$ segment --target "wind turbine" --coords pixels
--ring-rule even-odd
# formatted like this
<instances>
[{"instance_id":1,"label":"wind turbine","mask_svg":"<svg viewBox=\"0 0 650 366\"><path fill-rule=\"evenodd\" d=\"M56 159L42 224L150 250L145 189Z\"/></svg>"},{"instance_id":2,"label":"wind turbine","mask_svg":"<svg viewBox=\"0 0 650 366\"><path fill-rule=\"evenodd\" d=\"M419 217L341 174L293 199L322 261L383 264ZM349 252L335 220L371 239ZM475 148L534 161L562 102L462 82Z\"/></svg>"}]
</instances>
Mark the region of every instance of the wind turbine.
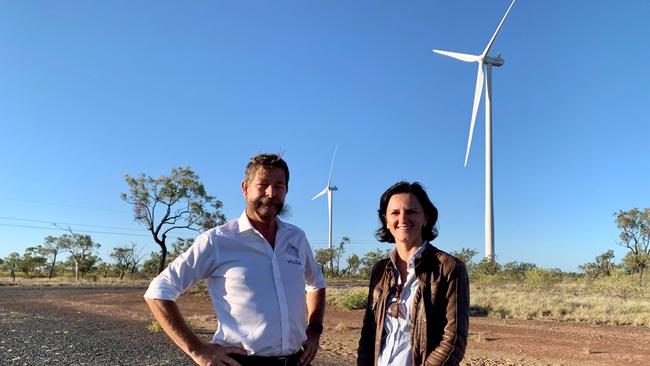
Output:
<instances>
[{"instance_id":1,"label":"wind turbine","mask_svg":"<svg viewBox=\"0 0 650 366\"><path fill-rule=\"evenodd\" d=\"M480 55L467 54L438 50L433 50L433 52L454 58L466 62L477 62L478 67L471 121L464 165L466 167L471 146L476 116L479 105L482 92L484 79L486 92L485 97L485 119L486 123L485 134L485 253L485 257L491 261L495 261L494 246L493 197L492 178L492 114L491 109L492 87L492 66L499 67L503 65L504 61L499 54L495 57L488 56L491 47L510 10L514 4L516 0L513 0L484 50ZM486 70L485 75L483 69L484 65Z\"/></svg>"},{"instance_id":2,"label":"wind turbine","mask_svg":"<svg viewBox=\"0 0 650 366\"><path fill-rule=\"evenodd\" d=\"M332 221L333 215L332 211L333 207L333 191L337 191L337 187L331 185L332 174L336 153L338 146L336 146L334 152L331 164L328 181L324 189L319 193L312 198L312 201L326 194L328 199L328 225L329 229L328 242L328 248L331 249L333 248L332 241Z\"/></svg>"}]
</instances>

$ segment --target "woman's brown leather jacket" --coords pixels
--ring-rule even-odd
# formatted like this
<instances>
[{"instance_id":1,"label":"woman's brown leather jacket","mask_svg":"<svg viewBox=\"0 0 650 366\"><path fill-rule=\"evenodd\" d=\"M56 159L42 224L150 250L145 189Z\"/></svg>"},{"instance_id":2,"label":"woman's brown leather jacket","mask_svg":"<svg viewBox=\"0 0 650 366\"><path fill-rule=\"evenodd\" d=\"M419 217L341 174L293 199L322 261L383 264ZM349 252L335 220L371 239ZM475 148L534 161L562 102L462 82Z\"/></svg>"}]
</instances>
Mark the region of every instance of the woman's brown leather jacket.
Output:
<instances>
[{"instance_id":1,"label":"woman's brown leather jacket","mask_svg":"<svg viewBox=\"0 0 650 366\"><path fill-rule=\"evenodd\" d=\"M469 286L465 263L429 244L420 257L415 262L415 273L420 281L414 297L412 317L410 321L411 335L413 366L458 365L463 358L467 342L469 313ZM384 326L385 307L391 287L396 284L390 260L385 259L378 262L373 268L370 280L368 300L359 343L357 366L376 366L381 345Z\"/></svg>"}]
</instances>

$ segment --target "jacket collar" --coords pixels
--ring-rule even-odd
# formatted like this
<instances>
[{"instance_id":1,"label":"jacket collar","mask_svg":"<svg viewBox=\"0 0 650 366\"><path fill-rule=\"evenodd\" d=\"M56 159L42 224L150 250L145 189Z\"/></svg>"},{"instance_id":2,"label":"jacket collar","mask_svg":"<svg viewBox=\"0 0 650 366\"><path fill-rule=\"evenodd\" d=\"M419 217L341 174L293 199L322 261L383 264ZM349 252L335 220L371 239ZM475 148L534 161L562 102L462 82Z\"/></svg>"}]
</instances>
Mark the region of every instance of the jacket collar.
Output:
<instances>
[{"instance_id":1,"label":"jacket collar","mask_svg":"<svg viewBox=\"0 0 650 366\"><path fill-rule=\"evenodd\" d=\"M431 266L435 265L435 255L439 250L434 246L427 242L426 247L422 252L419 258L416 258L415 263L415 267L416 275L420 276L419 275L431 269Z\"/></svg>"}]
</instances>

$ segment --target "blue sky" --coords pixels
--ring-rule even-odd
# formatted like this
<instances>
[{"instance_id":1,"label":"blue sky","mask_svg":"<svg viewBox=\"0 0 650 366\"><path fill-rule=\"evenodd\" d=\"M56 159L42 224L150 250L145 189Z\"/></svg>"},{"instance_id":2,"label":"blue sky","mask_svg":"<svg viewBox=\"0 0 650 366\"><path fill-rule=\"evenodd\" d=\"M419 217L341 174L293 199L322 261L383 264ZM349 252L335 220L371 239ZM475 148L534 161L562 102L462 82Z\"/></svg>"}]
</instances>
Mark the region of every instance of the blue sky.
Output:
<instances>
[{"instance_id":1,"label":"blue sky","mask_svg":"<svg viewBox=\"0 0 650 366\"><path fill-rule=\"evenodd\" d=\"M309 200L324 187L334 146L339 145L333 180L338 187L334 204L334 237L351 236L350 254L388 247L375 241L377 199L386 188L400 179L421 181L440 211L440 237L433 243L448 252L471 247L483 254L484 146L484 113L481 105L468 166L463 167L476 72L475 66L431 53L432 48L468 53L481 53L510 2L502 0L414 1L338 1L105 1L2 1L0 5L0 159L3 172L0 182L0 257L42 243L44 236L63 234L50 223L69 224L76 231L88 230L102 246L99 256L108 261L111 248L135 243L149 251L158 249L145 230L133 222L130 207L118 198L126 189L124 173L158 176L177 166L190 166L200 177L209 192L223 201L226 217L237 218L245 206L239 186L248 157L261 151L283 152L292 174L287 202L294 212L289 221L303 228L316 249L327 246L326 200ZM507 63L493 73L493 111L495 234L497 261L529 261L543 267L571 270L611 248L619 261L626 251L616 244L615 211L650 206L650 74L647 69L650 2L643 0L520 1L515 4L490 53L500 53Z\"/></svg>"}]
</instances>

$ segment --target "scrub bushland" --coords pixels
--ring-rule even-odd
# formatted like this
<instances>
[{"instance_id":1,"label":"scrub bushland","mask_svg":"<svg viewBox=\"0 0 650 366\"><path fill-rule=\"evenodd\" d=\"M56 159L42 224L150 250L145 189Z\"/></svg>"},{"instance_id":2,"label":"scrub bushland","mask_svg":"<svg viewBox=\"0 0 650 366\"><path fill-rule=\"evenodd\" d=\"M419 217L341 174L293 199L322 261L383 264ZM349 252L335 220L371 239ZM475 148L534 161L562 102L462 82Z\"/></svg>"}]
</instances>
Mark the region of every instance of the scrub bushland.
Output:
<instances>
[{"instance_id":1,"label":"scrub bushland","mask_svg":"<svg viewBox=\"0 0 650 366\"><path fill-rule=\"evenodd\" d=\"M624 325L650 327L650 285L641 285L633 276L623 275L594 279L584 276L568 276L557 271L535 268L528 271L522 276L485 276L473 277L470 281L470 312L472 316L485 316L497 318L528 319L587 322L593 324ZM350 281L340 280L329 284L327 291L327 305L349 310L363 308L367 299L367 285L360 281Z\"/></svg>"},{"instance_id":2,"label":"scrub bushland","mask_svg":"<svg viewBox=\"0 0 650 366\"><path fill-rule=\"evenodd\" d=\"M549 279L542 275L535 278L534 285L526 281L508 281L482 278L470 281L471 301L471 312L476 315L504 318L527 319L540 319L587 322L593 324L626 325L650 327L650 287L641 285L631 276L615 276L597 279L577 278L559 279L553 276Z\"/></svg>"}]
</instances>

